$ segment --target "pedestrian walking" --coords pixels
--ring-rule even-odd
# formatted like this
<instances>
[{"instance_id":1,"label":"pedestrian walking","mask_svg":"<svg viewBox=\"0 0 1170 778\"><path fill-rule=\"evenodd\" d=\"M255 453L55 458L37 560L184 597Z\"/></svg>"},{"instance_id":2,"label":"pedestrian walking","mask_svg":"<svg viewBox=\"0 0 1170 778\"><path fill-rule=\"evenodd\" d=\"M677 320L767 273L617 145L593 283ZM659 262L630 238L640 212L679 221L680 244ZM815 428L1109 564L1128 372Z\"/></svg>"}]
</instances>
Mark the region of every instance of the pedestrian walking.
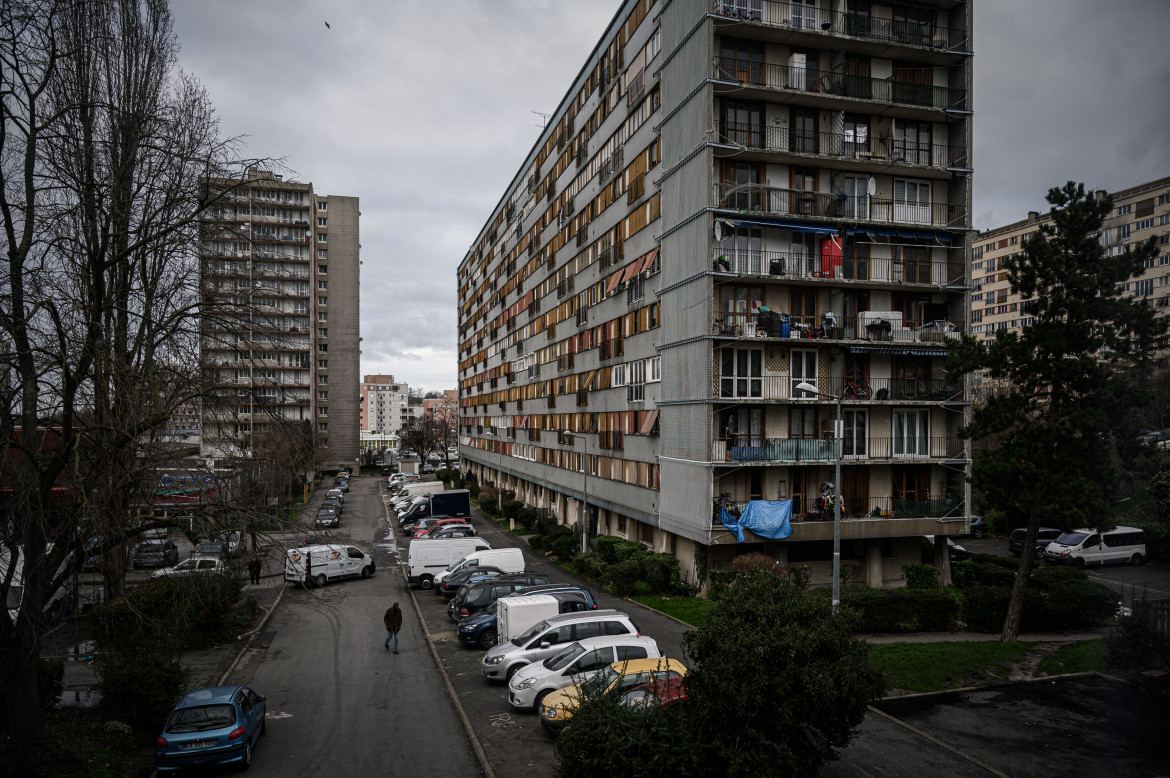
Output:
<instances>
[{"instance_id":1,"label":"pedestrian walking","mask_svg":"<svg viewBox=\"0 0 1170 778\"><path fill-rule=\"evenodd\" d=\"M389 649L391 639L393 639L393 653L398 654L398 635L401 629L402 623L402 614L399 608L399 604L396 600L389 609L384 613L384 625L387 631L387 635L384 644L385 649Z\"/></svg>"},{"instance_id":2,"label":"pedestrian walking","mask_svg":"<svg viewBox=\"0 0 1170 778\"><path fill-rule=\"evenodd\" d=\"M259 584L262 567L262 563L258 555L254 555L248 563L247 567L252 585L253 584Z\"/></svg>"}]
</instances>

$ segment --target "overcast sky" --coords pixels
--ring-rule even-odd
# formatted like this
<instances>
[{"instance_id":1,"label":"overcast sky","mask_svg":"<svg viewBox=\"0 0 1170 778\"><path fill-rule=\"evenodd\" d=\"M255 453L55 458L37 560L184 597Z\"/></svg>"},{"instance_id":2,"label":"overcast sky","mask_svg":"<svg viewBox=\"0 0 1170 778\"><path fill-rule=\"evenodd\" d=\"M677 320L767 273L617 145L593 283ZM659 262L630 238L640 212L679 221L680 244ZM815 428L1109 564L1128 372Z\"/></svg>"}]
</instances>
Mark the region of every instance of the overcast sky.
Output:
<instances>
[{"instance_id":1,"label":"overcast sky","mask_svg":"<svg viewBox=\"0 0 1170 778\"><path fill-rule=\"evenodd\" d=\"M425 390L456 387L456 267L540 133L538 112L554 111L619 6L616 0L172 0L182 51L179 63L207 86L226 136L246 136L245 156L282 158L296 180L311 181L319 194L359 196L361 203L361 295L362 373L387 373ZM1161 0L975 0L975 228L986 229L1024 218L1028 210L1045 210L1044 193L1071 178L1094 188L1118 189L1170 175L1170 1Z\"/></svg>"}]
</instances>

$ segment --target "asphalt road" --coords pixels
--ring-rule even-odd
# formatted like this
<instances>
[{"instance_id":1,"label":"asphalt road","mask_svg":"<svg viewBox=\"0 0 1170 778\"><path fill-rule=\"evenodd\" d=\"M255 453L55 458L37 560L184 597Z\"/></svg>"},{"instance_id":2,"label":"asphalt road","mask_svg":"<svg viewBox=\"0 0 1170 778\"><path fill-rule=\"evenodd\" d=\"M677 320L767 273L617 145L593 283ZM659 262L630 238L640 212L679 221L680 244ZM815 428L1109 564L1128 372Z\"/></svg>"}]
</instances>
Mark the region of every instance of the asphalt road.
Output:
<instances>
[{"instance_id":1,"label":"asphalt road","mask_svg":"<svg viewBox=\"0 0 1170 778\"><path fill-rule=\"evenodd\" d=\"M267 733L256 749L251 775L278 777L398 775L473 776L482 774L434 664L400 572L394 543L386 538L386 527L379 488L383 480L368 476L352 479L340 528L332 532L336 541L354 544L374 557L378 572L371 579L333 582L320 589L287 588L281 603L255 642L264 649L251 652L230 677L230 682L250 685L268 697ZM405 615L398 655L384 649L383 612L397 599Z\"/></svg>"}]
</instances>

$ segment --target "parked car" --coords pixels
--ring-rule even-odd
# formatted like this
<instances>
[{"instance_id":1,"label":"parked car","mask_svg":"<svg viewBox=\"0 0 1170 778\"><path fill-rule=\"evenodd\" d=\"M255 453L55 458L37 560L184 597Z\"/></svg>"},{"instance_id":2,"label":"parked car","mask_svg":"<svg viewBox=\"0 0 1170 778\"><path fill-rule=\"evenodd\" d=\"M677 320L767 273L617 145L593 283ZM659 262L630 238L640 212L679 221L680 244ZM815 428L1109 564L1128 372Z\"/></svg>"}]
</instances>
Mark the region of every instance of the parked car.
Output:
<instances>
[{"instance_id":1,"label":"parked car","mask_svg":"<svg viewBox=\"0 0 1170 778\"><path fill-rule=\"evenodd\" d=\"M424 537L435 539L446 539L462 537L473 537L479 534L473 527L467 526L454 525L426 534Z\"/></svg>"},{"instance_id":2,"label":"parked car","mask_svg":"<svg viewBox=\"0 0 1170 778\"><path fill-rule=\"evenodd\" d=\"M462 585L473 579L482 579L497 576L505 572L496 566L482 566L463 569L440 580L436 577L436 593L449 598L454 596Z\"/></svg>"},{"instance_id":3,"label":"parked car","mask_svg":"<svg viewBox=\"0 0 1170 778\"><path fill-rule=\"evenodd\" d=\"M1046 527L1039 527L1034 552L1036 559L1041 559L1047 546L1062 534L1062 530ZM1027 528L1019 528L1011 531L1008 542L1008 549L1015 557L1021 557L1026 536Z\"/></svg>"},{"instance_id":4,"label":"parked car","mask_svg":"<svg viewBox=\"0 0 1170 778\"><path fill-rule=\"evenodd\" d=\"M322 506L318 511L315 522L316 527L338 527L340 523L340 514L336 508L329 506Z\"/></svg>"},{"instance_id":5,"label":"parked car","mask_svg":"<svg viewBox=\"0 0 1170 778\"><path fill-rule=\"evenodd\" d=\"M448 614L451 621L459 622L484 610L490 603L495 602L498 598L529 586L551 583L551 578L547 575L539 573L523 572L496 576L482 581L464 584L448 604Z\"/></svg>"},{"instance_id":6,"label":"parked car","mask_svg":"<svg viewBox=\"0 0 1170 778\"><path fill-rule=\"evenodd\" d=\"M543 661L530 664L518 670L508 682L509 702L515 709L536 710L548 694L563 688L586 682L598 672L614 663L663 656L653 638L627 634L583 639L572 643Z\"/></svg>"},{"instance_id":7,"label":"parked car","mask_svg":"<svg viewBox=\"0 0 1170 778\"><path fill-rule=\"evenodd\" d=\"M614 690L631 689L648 683L684 677L689 670L680 660L659 657L613 663L583 683L563 688L547 695L539 707L541 724L547 729L557 731L564 728L570 721L583 694L599 694Z\"/></svg>"},{"instance_id":8,"label":"parked car","mask_svg":"<svg viewBox=\"0 0 1170 778\"><path fill-rule=\"evenodd\" d=\"M332 488L327 491L325 498L328 499L332 497L336 497L339 501L344 502L344 492L339 488Z\"/></svg>"},{"instance_id":9,"label":"parked car","mask_svg":"<svg viewBox=\"0 0 1170 778\"><path fill-rule=\"evenodd\" d=\"M223 545L219 542L215 541L205 541L194 546L191 557L197 559L220 559L225 558L224 549Z\"/></svg>"},{"instance_id":10,"label":"parked car","mask_svg":"<svg viewBox=\"0 0 1170 778\"><path fill-rule=\"evenodd\" d=\"M414 538L420 538L426 533L433 531L437 529L453 525L470 526L466 519L452 518L426 517L416 526L412 534Z\"/></svg>"},{"instance_id":11,"label":"parked car","mask_svg":"<svg viewBox=\"0 0 1170 778\"><path fill-rule=\"evenodd\" d=\"M326 497L323 501L321 507L330 507L335 509L339 515L342 513L343 509L342 501L336 497Z\"/></svg>"},{"instance_id":12,"label":"parked car","mask_svg":"<svg viewBox=\"0 0 1170 778\"><path fill-rule=\"evenodd\" d=\"M1130 564L1138 567L1144 562L1147 552L1144 530L1126 526L1120 526L1103 533L1090 527L1064 533L1050 543L1045 550L1044 557L1047 562L1054 563L1071 564L1079 568L1089 565L1102 565L1112 563Z\"/></svg>"},{"instance_id":13,"label":"parked car","mask_svg":"<svg viewBox=\"0 0 1170 778\"><path fill-rule=\"evenodd\" d=\"M975 515L971 515L970 520L970 528L969 535L977 539L981 538L988 533L989 529L986 521L979 516Z\"/></svg>"},{"instance_id":14,"label":"parked car","mask_svg":"<svg viewBox=\"0 0 1170 778\"><path fill-rule=\"evenodd\" d=\"M156 742L155 764L159 774L194 768L232 766L246 769L251 765L253 748L265 730L266 698L246 686L220 686L194 690L184 695L172 710Z\"/></svg>"},{"instance_id":15,"label":"parked car","mask_svg":"<svg viewBox=\"0 0 1170 778\"><path fill-rule=\"evenodd\" d=\"M434 473L435 469L433 465L429 462L428 462L423 465L421 469L423 473Z\"/></svg>"},{"instance_id":16,"label":"parked car","mask_svg":"<svg viewBox=\"0 0 1170 778\"><path fill-rule=\"evenodd\" d=\"M637 634L641 632L627 613L606 609L552 616L539 622L510 641L500 643L488 649L481 661L481 674L488 680L509 680L522 666L545 659L560 650L565 645L576 640L604 635Z\"/></svg>"},{"instance_id":17,"label":"parked car","mask_svg":"<svg viewBox=\"0 0 1170 778\"><path fill-rule=\"evenodd\" d=\"M244 532L237 530L219 533L213 540L220 544L222 550L227 557L237 557L243 554L247 549L247 540Z\"/></svg>"},{"instance_id":18,"label":"parked car","mask_svg":"<svg viewBox=\"0 0 1170 778\"><path fill-rule=\"evenodd\" d=\"M556 608L548 615L577 613L596 609L596 604L588 589L567 586L551 590L544 586L526 587L504 596L491 603L480 613L461 620L456 632L459 642L465 645L473 645L487 651L499 641L499 618L500 602L514 598L541 595L546 595L556 601Z\"/></svg>"},{"instance_id":19,"label":"parked car","mask_svg":"<svg viewBox=\"0 0 1170 778\"><path fill-rule=\"evenodd\" d=\"M133 567L137 569L167 567L177 564L179 559L179 551L175 543L169 540L159 540L155 539L143 541L136 549L133 558Z\"/></svg>"},{"instance_id":20,"label":"parked car","mask_svg":"<svg viewBox=\"0 0 1170 778\"><path fill-rule=\"evenodd\" d=\"M176 565L155 570L151 578L166 577L179 577L197 574L223 573L229 571L226 563L223 559L199 558L192 557Z\"/></svg>"},{"instance_id":21,"label":"parked car","mask_svg":"<svg viewBox=\"0 0 1170 778\"><path fill-rule=\"evenodd\" d=\"M637 709L642 709L658 706L663 707L688 700L683 677L673 677L662 680L655 681L634 688L622 695L621 704Z\"/></svg>"},{"instance_id":22,"label":"parked car","mask_svg":"<svg viewBox=\"0 0 1170 778\"><path fill-rule=\"evenodd\" d=\"M947 540L950 562L960 561L969 557L970 555L964 547L956 543L949 536ZM929 563L933 558L934 535L923 535L923 561Z\"/></svg>"},{"instance_id":23,"label":"parked car","mask_svg":"<svg viewBox=\"0 0 1170 778\"><path fill-rule=\"evenodd\" d=\"M335 485L340 489L342 493L348 493L349 489L349 479L344 479Z\"/></svg>"}]
</instances>

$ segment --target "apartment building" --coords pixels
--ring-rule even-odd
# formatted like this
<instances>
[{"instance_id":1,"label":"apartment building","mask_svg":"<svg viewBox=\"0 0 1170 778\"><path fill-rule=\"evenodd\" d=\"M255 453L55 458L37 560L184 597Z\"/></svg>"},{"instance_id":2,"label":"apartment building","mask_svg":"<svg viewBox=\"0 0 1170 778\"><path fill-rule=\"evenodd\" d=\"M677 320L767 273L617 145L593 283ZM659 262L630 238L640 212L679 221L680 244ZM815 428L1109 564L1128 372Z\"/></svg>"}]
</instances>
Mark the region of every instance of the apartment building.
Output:
<instances>
[{"instance_id":1,"label":"apartment building","mask_svg":"<svg viewBox=\"0 0 1170 778\"><path fill-rule=\"evenodd\" d=\"M319 452L318 465L323 469L353 465L358 457L359 406L351 387L358 382L359 346L359 215L357 198L316 195L311 183L288 181L268 171L250 170L248 182L208 181L207 186L230 189L204 226L200 253L204 305L200 348L203 363L215 385L228 388L217 402L204 402L201 415L203 456L215 458L248 457L253 442L268 434L282 435L311 426ZM338 390L330 397L330 374ZM330 297L345 304L329 308Z\"/></svg>"},{"instance_id":2,"label":"apartment building","mask_svg":"<svg viewBox=\"0 0 1170 778\"><path fill-rule=\"evenodd\" d=\"M1111 193L1101 190L1094 192L1099 197L1112 196L1115 205L1112 214L1105 220L1100 239L1108 254L1119 255L1136 243L1156 236L1161 249L1158 257L1149 261L1142 275L1122 285L1124 292L1132 296L1148 299L1161 315L1170 315L1170 248L1170 194L1170 178L1163 178ZM992 340L998 330L1019 330L1031 323L1026 303L1011 292L1004 261L1021 253L1023 244L1040 226L1052 223L1051 215L1032 211L1025 220L977 233L973 241L972 260L971 332L982 339ZM992 388L986 381L979 380L975 393ZM1170 361L1164 355L1159 362L1160 367L1170 367Z\"/></svg>"},{"instance_id":3,"label":"apartment building","mask_svg":"<svg viewBox=\"0 0 1170 778\"><path fill-rule=\"evenodd\" d=\"M692 581L751 550L809 568L815 582L830 580L832 527L821 495L832 492L839 429L842 461L842 557L858 579L876 587L902 581L901 564L922 559L922 536L961 533L969 516L969 453L956 434L969 408L963 386L946 383L944 366L949 341L965 327L970 242L972 69L970 4L744 0L624 1L458 268L461 455L483 482L501 481L527 503L596 534L618 535L676 555ZM742 544L717 519L724 504L741 507L753 501L790 501L792 535L778 541L747 533Z\"/></svg>"},{"instance_id":4,"label":"apartment building","mask_svg":"<svg viewBox=\"0 0 1170 778\"><path fill-rule=\"evenodd\" d=\"M402 427L416 418L416 408L410 405L408 384L395 381L394 375L365 375L360 387L361 427L363 441L380 444L372 447L382 448L388 446L396 448L398 437Z\"/></svg>"}]
</instances>

